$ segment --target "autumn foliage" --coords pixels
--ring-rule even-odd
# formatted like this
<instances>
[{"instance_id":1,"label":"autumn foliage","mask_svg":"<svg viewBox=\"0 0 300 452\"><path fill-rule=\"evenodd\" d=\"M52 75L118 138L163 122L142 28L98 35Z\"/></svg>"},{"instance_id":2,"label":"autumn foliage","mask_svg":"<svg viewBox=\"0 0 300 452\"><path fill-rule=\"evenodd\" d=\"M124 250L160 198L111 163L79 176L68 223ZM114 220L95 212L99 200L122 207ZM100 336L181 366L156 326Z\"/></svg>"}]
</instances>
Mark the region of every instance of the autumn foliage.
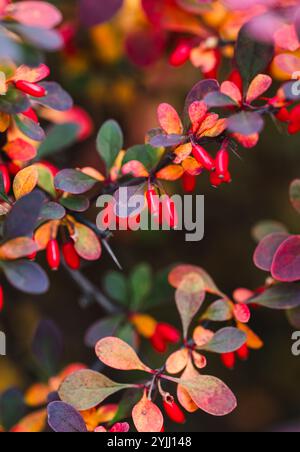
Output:
<instances>
[{"instance_id":1,"label":"autumn foliage","mask_svg":"<svg viewBox=\"0 0 300 452\"><path fill-rule=\"evenodd\" d=\"M63 365L61 350L63 338L53 321L41 321L32 343L32 357L42 378L22 393L12 388L0 396L0 423L4 432L40 432L49 427L56 432L163 432L166 418L176 424L184 424L187 417L200 410L213 416L226 416L238 406L236 396L222 380L206 372L211 354L218 354L226 368L234 369L238 358L245 362L252 353L263 348L265 342L250 324L259 307L286 311L292 326L299 327L300 291L300 237L276 222L259 223L254 232L257 243L253 261L256 267L266 273L260 288L239 288L232 294L225 294L201 266L173 264L156 275L148 264L137 265L129 274L127 267L123 271L110 241L109 221L99 230L91 213L99 195L110 194L117 200L120 187L127 187L145 197L141 212L147 210L157 223L177 229L178 215L171 194L180 191L196 193L198 186L226 189L226 184L236 183L232 163L240 154L253 152L267 128L278 128L290 135L300 132L300 10L298 1L288 0L160 0L79 2L78 19L64 23L62 12L45 1L0 1L0 130L1 134L0 197L1 232L0 259L3 280L26 294L39 295L51 290L47 270L67 269L88 299L95 298L103 311L87 331L84 340L86 346L95 350L98 372L83 364ZM49 80L55 77L55 69L45 64L42 53L60 51L66 63L82 69L78 36L89 29L91 38L105 62L118 58L127 60L144 72L166 58L172 72L189 63L199 79L187 94L181 112L164 100L157 106L157 119L143 141L126 149L127 138L117 120L107 119L98 131L94 150L101 159L101 165L68 167L52 157L91 137L94 122L83 108L74 105L71 96L57 83ZM79 270L100 260L106 252L119 268L104 276L103 293ZM153 309L167 303L178 312L181 328L153 313ZM300 180L291 183L290 198L294 209L300 214ZM124 217L110 206L118 225L127 230L130 213ZM144 350L150 350L161 358L162 366L157 370ZM105 375L112 370L122 371L124 383L117 382ZM0 312L5 315L7 299L1 283L0 291ZM126 27L122 12L134 11L132 22ZM102 95L108 105L114 94L112 90ZM10 405L14 407L14 415L8 414ZM161 205L157 195L165 195Z\"/></svg>"}]
</instances>

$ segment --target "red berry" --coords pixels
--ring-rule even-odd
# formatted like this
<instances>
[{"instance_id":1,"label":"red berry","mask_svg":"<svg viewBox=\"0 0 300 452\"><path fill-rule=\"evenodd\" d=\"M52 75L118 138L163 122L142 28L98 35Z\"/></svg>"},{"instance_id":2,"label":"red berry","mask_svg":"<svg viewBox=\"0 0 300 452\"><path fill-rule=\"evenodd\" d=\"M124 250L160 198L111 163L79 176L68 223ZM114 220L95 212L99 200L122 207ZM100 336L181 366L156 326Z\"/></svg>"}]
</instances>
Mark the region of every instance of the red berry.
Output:
<instances>
[{"instance_id":1,"label":"red berry","mask_svg":"<svg viewBox=\"0 0 300 452\"><path fill-rule=\"evenodd\" d=\"M8 194L10 190L11 186L11 182L9 172L7 166L3 164L0 164L0 172L2 175L4 186L5 193Z\"/></svg>"},{"instance_id":2,"label":"red berry","mask_svg":"<svg viewBox=\"0 0 300 452\"><path fill-rule=\"evenodd\" d=\"M210 175L210 182L213 187L216 188L220 187L224 181L224 179L220 179L219 175L215 172L212 172Z\"/></svg>"},{"instance_id":3,"label":"red berry","mask_svg":"<svg viewBox=\"0 0 300 452\"><path fill-rule=\"evenodd\" d=\"M2 286L0 286L0 313L3 310L4 306L4 294Z\"/></svg>"},{"instance_id":4,"label":"red berry","mask_svg":"<svg viewBox=\"0 0 300 452\"><path fill-rule=\"evenodd\" d=\"M185 172L182 179L183 183L183 187L185 192L190 193L194 192L196 187L196 176L194 176L190 174L187 172Z\"/></svg>"},{"instance_id":5,"label":"red berry","mask_svg":"<svg viewBox=\"0 0 300 452\"><path fill-rule=\"evenodd\" d=\"M221 355L221 359L223 363L228 369L233 370L235 365L235 355L232 351L232 353L226 353Z\"/></svg>"},{"instance_id":6,"label":"red berry","mask_svg":"<svg viewBox=\"0 0 300 452\"><path fill-rule=\"evenodd\" d=\"M227 171L224 176L223 182L226 183L230 184L232 182L232 178L230 173L231 172Z\"/></svg>"},{"instance_id":7,"label":"red berry","mask_svg":"<svg viewBox=\"0 0 300 452\"><path fill-rule=\"evenodd\" d=\"M210 171L214 171L215 169L215 162L211 155L202 147L199 145L195 145L193 148L193 154L196 159L206 170Z\"/></svg>"},{"instance_id":8,"label":"red berry","mask_svg":"<svg viewBox=\"0 0 300 452\"><path fill-rule=\"evenodd\" d=\"M24 93L37 98L44 97L46 94L46 89L41 86L34 83L28 82L23 80L19 80L15 82L15 84L16 88Z\"/></svg>"},{"instance_id":9,"label":"red berry","mask_svg":"<svg viewBox=\"0 0 300 452\"><path fill-rule=\"evenodd\" d=\"M277 114L276 113L276 117L279 121L284 122L289 122L290 118L290 114L287 108L281 108Z\"/></svg>"},{"instance_id":10,"label":"red berry","mask_svg":"<svg viewBox=\"0 0 300 452\"><path fill-rule=\"evenodd\" d=\"M166 342L177 343L180 339L180 333L177 329L170 325L166 323L159 323L157 324L156 333L160 335Z\"/></svg>"},{"instance_id":11,"label":"red berry","mask_svg":"<svg viewBox=\"0 0 300 452\"><path fill-rule=\"evenodd\" d=\"M165 401L164 401L163 405L166 413L171 420L176 423L181 424L185 423L186 419L184 414L183 412L178 405L174 402L169 403Z\"/></svg>"},{"instance_id":12,"label":"red berry","mask_svg":"<svg viewBox=\"0 0 300 452\"><path fill-rule=\"evenodd\" d=\"M156 333L158 332L156 330L154 334L150 339L152 347L158 352L161 353L165 353L167 350L167 345L166 341L162 338L160 334Z\"/></svg>"},{"instance_id":13,"label":"red berry","mask_svg":"<svg viewBox=\"0 0 300 452\"><path fill-rule=\"evenodd\" d=\"M163 220L170 228L175 229L178 225L178 215L174 201L167 195L164 195L162 199L162 208Z\"/></svg>"},{"instance_id":14,"label":"red berry","mask_svg":"<svg viewBox=\"0 0 300 452\"><path fill-rule=\"evenodd\" d=\"M147 202L149 211L150 211L153 216L158 217L160 212L160 202L159 197L155 189L154 188L150 188L152 189L147 190L146 195Z\"/></svg>"},{"instance_id":15,"label":"red berry","mask_svg":"<svg viewBox=\"0 0 300 452\"><path fill-rule=\"evenodd\" d=\"M22 113L25 116L35 122L38 123L39 121L38 117L35 111L31 108L28 109L28 110Z\"/></svg>"},{"instance_id":16,"label":"red berry","mask_svg":"<svg viewBox=\"0 0 300 452\"><path fill-rule=\"evenodd\" d=\"M63 245L62 250L65 262L66 262L70 269L74 270L78 270L80 267L80 258L77 252L73 243L74 242L69 241Z\"/></svg>"},{"instance_id":17,"label":"red berry","mask_svg":"<svg viewBox=\"0 0 300 452\"><path fill-rule=\"evenodd\" d=\"M189 60L191 52L191 47L187 42L183 41L181 42L180 42L172 53L169 60L170 64L175 67L178 67L183 65Z\"/></svg>"},{"instance_id":18,"label":"red berry","mask_svg":"<svg viewBox=\"0 0 300 452\"><path fill-rule=\"evenodd\" d=\"M50 267L53 271L59 270L58 269L60 265L60 252L58 243L56 239L51 239L48 244L46 252L47 256L47 260Z\"/></svg>"},{"instance_id":19,"label":"red berry","mask_svg":"<svg viewBox=\"0 0 300 452\"><path fill-rule=\"evenodd\" d=\"M246 344L242 346L237 352L238 357L242 360L245 361L249 358L249 350L247 345Z\"/></svg>"},{"instance_id":20,"label":"red berry","mask_svg":"<svg viewBox=\"0 0 300 452\"><path fill-rule=\"evenodd\" d=\"M217 154L216 159L216 171L219 177L223 179L228 172L229 166L229 154L227 150L222 148Z\"/></svg>"},{"instance_id":21,"label":"red berry","mask_svg":"<svg viewBox=\"0 0 300 452\"><path fill-rule=\"evenodd\" d=\"M21 167L17 164L13 162L9 162L7 165L8 170L11 175L14 176L21 170Z\"/></svg>"}]
</instances>

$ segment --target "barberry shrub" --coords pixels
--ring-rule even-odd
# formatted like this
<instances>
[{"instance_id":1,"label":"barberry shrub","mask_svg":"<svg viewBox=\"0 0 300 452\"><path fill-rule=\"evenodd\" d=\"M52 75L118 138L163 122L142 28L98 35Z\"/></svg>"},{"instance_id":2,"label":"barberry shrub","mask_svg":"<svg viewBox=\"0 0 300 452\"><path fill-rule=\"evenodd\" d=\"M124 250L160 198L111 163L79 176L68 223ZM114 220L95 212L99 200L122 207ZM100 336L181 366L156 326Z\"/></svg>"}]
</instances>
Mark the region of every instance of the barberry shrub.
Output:
<instances>
[{"instance_id":1,"label":"barberry shrub","mask_svg":"<svg viewBox=\"0 0 300 452\"><path fill-rule=\"evenodd\" d=\"M37 330L32 352L42 369L44 379L29 389L24 397L13 389L2 395L0 407L1 429L13 431L40 431L45 428L48 408L49 425L56 431L127 432L132 426L125 421L130 418L138 432L161 432L164 428L163 410L173 422L183 423L186 417L183 409L191 414L199 409L216 417L230 414L238 403L230 389L218 378L204 374L208 352L220 354L223 363L229 368L234 368L236 357L247 360L250 349L260 349L264 343L248 326L254 306L286 310L293 325L299 325L299 236L289 234L286 228L275 223L260 225L255 234L261 239L253 259L257 267L271 274L264 286L254 291L239 288L231 298L219 290L211 278L202 268L187 265L174 267L169 274L169 284L176 290L175 299L183 331L149 312L164 301L165 286L146 264L137 267L128 278L117 272L108 274L103 285L109 300L79 271L83 263L99 261L105 248L120 269L120 264L110 245L109 221L97 228L87 213L100 194L112 194L117 205L119 188L129 187L128 194L144 194L144 204L135 219L139 223L139 214L146 208L157 222L176 229L179 217L167 183L181 181L186 192L195 192L199 176L208 173L211 187L217 188L234 181L230 163L241 149L255 148L270 119L293 135L300 131L299 110L300 26L298 1L258 1L241 3L234 0L196 2L185 0L141 0L144 18L138 29L126 36L126 53L135 64L145 67L160 59L172 46L169 62L174 68L189 63L201 70L203 77L188 93L180 116L171 104L161 103L157 110L157 124L146 134L144 142L125 149L123 132L116 120L107 120L99 130L95 147L102 161L102 167L60 168L51 161L54 154L88 137L94 129L90 117L72 102L71 96L55 82L46 81L51 71L44 62L42 52L63 49L67 56L74 51L78 24L71 29L58 28L63 18L57 8L46 2L3 0L0 4L0 131L1 135L0 196L1 232L0 265L4 278L18 290L35 295L44 293L50 288L47 273L35 260L44 252L50 269L56 272L63 265L82 289L86 298L95 298L108 314L88 330L85 341L88 346L95 347L97 358L107 367L123 371L141 371L143 376L137 382L119 383L82 365L61 366L59 352L61 341L60 333L51 322L43 323ZM120 12L124 1L90 2L79 0L80 25L88 28L107 22ZM138 357L147 341L162 359L162 366L158 369ZM299 180L291 185L291 203L299 213ZM117 223L127 229L131 214L119 215L119 208L112 210ZM117 404L103 405L105 399L124 390L124 397ZM5 293L0 285L0 312L5 308ZM11 404L16 407L14 415L6 415ZM157 200L157 194L164 194L164 207ZM167 356L170 346L174 350Z\"/></svg>"}]
</instances>

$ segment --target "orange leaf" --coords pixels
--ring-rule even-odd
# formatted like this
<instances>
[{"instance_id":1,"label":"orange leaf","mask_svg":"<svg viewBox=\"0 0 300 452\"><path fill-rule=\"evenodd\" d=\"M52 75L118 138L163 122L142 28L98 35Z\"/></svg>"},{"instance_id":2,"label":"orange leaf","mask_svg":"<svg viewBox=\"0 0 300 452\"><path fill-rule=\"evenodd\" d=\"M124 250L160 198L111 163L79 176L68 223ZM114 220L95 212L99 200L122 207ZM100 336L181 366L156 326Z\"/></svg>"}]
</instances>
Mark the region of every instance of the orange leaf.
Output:
<instances>
[{"instance_id":1,"label":"orange leaf","mask_svg":"<svg viewBox=\"0 0 300 452\"><path fill-rule=\"evenodd\" d=\"M18 172L14 180L13 185L13 189L16 200L17 200L26 195L32 192L36 186L38 182L38 178L39 176L37 168L34 166L30 166L25 168Z\"/></svg>"},{"instance_id":2,"label":"orange leaf","mask_svg":"<svg viewBox=\"0 0 300 452\"><path fill-rule=\"evenodd\" d=\"M157 173L156 176L159 179L169 181L176 181L181 178L184 172L183 168L181 166L175 165L169 165Z\"/></svg>"},{"instance_id":3,"label":"orange leaf","mask_svg":"<svg viewBox=\"0 0 300 452\"><path fill-rule=\"evenodd\" d=\"M147 372L152 373L152 370L144 364L141 361L132 347L125 342L118 338L114 337L108 337L99 341L96 346L96 354L101 361L108 366L115 369L122 370L139 370Z\"/></svg>"},{"instance_id":4,"label":"orange leaf","mask_svg":"<svg viewBox=\"0 0 300 452\"><path fill-rule=\"evenodd\" d=\"M194 331L193 337L194 341L198 347L202 347L206 344L211 341L214 336L214 332L210 330L206 329L201 326L198 326Z\"/></svg>"},{"instance_id":5,"label":"orange leaf","mask_svg":"<svg viewBox=\"0 0 300 452\"><path fill-rule=\"evenodd\" d=\"M216 125L219 119L219 115L217 114L212 113L207 115L203 122L202 122L198 132L198 136L202 136L205 132L209 131L210 129Z\"/></svg>"},{"instance_id":6,"label":"orange leaf","mask_svg":"<svg viewBox=\"0 0 300 452\"><path fill-rule=\"evenodd\" d=\"M40 410L42 411L35 412L23 418L11 431L14 433L39 433L43 431L45 429L46 425L47 415L47 411L45 410Z\"/></svg>"},{"instance_id":7,"label":"orange leaf","mask_svg":"<svg viewBox=\"0 0 300 452\"><path fill-rule=\"evenodd\" d=\"M40 227L39 227L35 233L34 239L37 245L39 250L43 250L46 249L48 244L51 239L52 238L56 238L58 232L58 228L60 224L60 221L56 220L54 220L46 223Z\"/></svg>"},{"instance_id":8,"label":"orange leaf","mask_svg":"<svg viewBox=\"0 0 300 452\"><path fill-rule=\"evenodd\" d=\"M251 103L258 98L268 90L272 84L272 79L270 76L262 74L258 74L251 83L247 93L246 102Z\"/></svg>"},{"instance_id":9,"label":"orange leaf","mask_svg":"<svg viewBox=\"0 0 300 452\"><path fill-rule=\"evenodd\" d=\"M49 393L51 392L49 386L45 384L38 383L30 387L29 389L25 394L24 399L26 404L30 407L34 407L41 406L47 403Z\"/></svg>"},{"instance_id":10,"label":"orange leaf","mask_svg":"<svg viewBox=\"0 0 300 452\"><path fill-rule=\"evenodd\" d=\"M50 71L48 67L44 64L40 64L37 68L31 68L25 65L20 65L22 66L18 67L13 78L14 81L20 81L18 80L26 81L31 83L35 83L40 81L46 78L50 73Z\"/></svg>"},{"instance_id":11,"label":"orange leaf","mask_svg":"<svg viewBox=\"0 0 300 452\"><path fill-rule=\"evenodd\" d=\"M190 265L179 265L172 270L169 275L169 282L171 286L175 288L179 288L186 275L193 273L197 273L203 279L206 292L223 297L227 298L218 288L208 273L203 269L199 267Z\"/></svg>"},{"instance_id":12,"label":"orange leaf","mask_svg":"<svg viewBox=\"0 0 300 452\"><path fill-rule=\"evenodd\" d=\"M203 167L195 158L191 157L187 157L182 163L182 166L185 172L186 172L193 176L197 176L202 173L203 169Z\"/></svg>"},{"instance_id":13,"label":"orange leaf","mask_svg":"<svg viewBox=\"0 0 300 452\"><path fill-rule=\"evenodd\" d=\"M194 402L189 394L188 390L180 384L179 383L177 390L177 396L180 403L183 407L183 408L190 413L194 413L194 412L198 411L198 407ZM192 362L191 359L190 359L187 365L186 369L181 378L182 381L188 381L198 376L198 373L194 367Z\"/></svg>"},{"instance_id":14,"label":"orange leaf","mask_svg":"<svg viewBox=\"0 0 300 452\"><path fill-rule=\"evenodd\" d=\"M102 182L106 179L105 178L100 172L95 169L91 167L85 167L80 170L83 173L100 182Z\"/></svg>"},{"instance_id":15,"label":"orange leaf","mask_svg":"<svg viewBox=\"0 0 300 452\"><path fill-rule=\"evenodd\" d=\"M152 317L148 315L144 314L134 314L134 315L130 317L130 321L134 326L139 334L146 338L150 338L154 335L157 325L157 324L156 320Z\"/></svg>"},{"instance_id":16,"label":"orange leaf","mask_svg":"<svg viewBox=\"0 0 300 452\"><path fill-rule=\"evenodd\" d=\"M163 416L160 410L152 401L147 398L147 394L145 392L140 402L133 408L132 415L135 426L138 432L145 433L151 432L152 433L158 433L162 430L164 422Z\"/></svg>"},{"instance_id":17,"label":"orange leaf","mask_svg":"<svg viewBox=\"0 0 300 452\"><path fill-rule=\"evenodd\" d=\"M86 424L87 428L89 432L93 432L99 424L104 424L108 423L112 421L116 415L118 411L118 405L114 404L107 405L101 406L97 409L95 408L85 411L81 411L80 413L84 420Z\"/></svg>"},{"instance_id":18,"label":"orange leaf","mask_svg":"<svg viewBox=\"0 0 300 452\"><path fill-rule=\"evenodd\" d=\"M136 160L132 160L125 164L122 168L122 173L123 175L127 175L129 174L136 178L143 177L148 177L149 173L146 169L144 165L140 162Z\"/></svg>"},{"instance_id":19,"label":"orange leaf","mask_svg":"<svg viewBox=\"0 0 300 452\"><path fill-rule=\"evenodd\" d=\"M188 363L189 353L189 351L185 348L184 348L173 353L168 359L166 363L166 369L169 374L177 374L183 371L186 367Z\"/></svg>"},{"instance_id":20,"label":"orange leaf","mask_svg":"<svg viewBox=\"0 0 300 452\"><path fill-rule=\"evenodd\" d=\"M251 349L257 350L261 349L264 345L263 341L259 338L259 336L254 333L246 324L238 323L237 325L239 329L245 333L247 337L247 340L246 345Z\"/></svg>"},{"instance_id":21,"label":"orange leaf","mask_svg":"<svg viewBox=\"0 0 300 452\"><path fill-rule=\"evenodd\" d=\"M32 254L38 250L37 244L30 238L26 237L18 237L20 238L13 239L7 242L0 247L0 260L15 260Z\"/></svg>"},{"instance_id":22,"label":"orange leaf","mask_svg":"<svg viewBox=\"0 0 300 452\"><path fill-rule=\"evenodd\" d=\"M233 137L234 138L241 144L246 148L248 149L252 148L256 146L259 140L259 134L255 134L247 136L236 133L232 134Z\"/></svg>"},{"instance_id":23,"label":"orange leaf","mask_svg":"<svg viewBox=\"0 0 300 452\"><path fill-rule=\"evenodd\" d=\"M200 68L202 72L206 73L211 71L216 67L217 61L216 55L215 51L204 49L201 45L198 47L193 49L191 53L191 61L193 65L197 68Z\"/></svg>"},{"instance_id":24,"label":"orange leaf","mask_svg":"<svg viewBox=\"0 0 300 452\"><path fill-rule=\"evenodd\" d=\"M80 257L88 261L94 261L100 259L102 253L102 249L100 241L94 231L93 231L88 227L80 223L74 223L75 229L74 235L72 237L74 241L76 250Z\"/></svg>"},{"instance_id":25,"label":"orange leaf","mask_svg":"<svg viewBox=\"0 0 300 452\"><path fill-rule=\"evenodd\" d=\"M221 93L229 97L238 105L240 105L242 102L242 94L239 88L238 88L236 84L230 81L226 81L222 83L220 91L221 91Z\"/></svg>"},{"instance_id":26,"label":"orange leaf","mask_svg":"<svg viewBox=\"0 0 300 452\"><path fill-rule=\"evenodd\" d=\"M158 117L161 128L168 134L179 134L179 135L183 133L183 126L178 114L174 108L171 105L164 103L158 107Z\"/></svg>"},{"instance_id":27,"label":"orange leaf","mask_svg":"<svg viewBox=\"0 0 300 452\"><path fill-rule=\"evenodd\" d=\"M36 157L37 153L37 149L31 144L24 140L20 138L16 138L18 139L8 142L3 148L4 150L12 160L18 160L24 162L31 160Z\"/></svg>"},{"instance_id":28,"label":"orange leaf","mask_svg":"<svg viewBox=\"0 0 300 452\"><path fill-rule=\"evenodd\" d=\"M192 150L192 144L190 143L186 143L188 144L180 145L174 152L174 153L176 156L174 163L179 164L181 163L191 154Z\"/></svg>"},{"instance_id":29,"label":"orange leaf","mask_svg":"<svg viewBox=\"0 0 300 452\"><path fill-rule=\"evenodd\" d=\"M0 113L0 132L3 133L8 129L10 122L10 116L8 114L1 112Z\"/></svg>"},{"instance_id":30,"label":"orange leaf","mask_svg":"<svg viewBox=\"0 0 300 452\"><path fill-rule=\"evenodd\" d=\"M202 137L212 137L210 138L216 137L220 135L226 130L227 126L227 120L225 119L219 119L214 126L207 130L202 133Z\"/></svg>"}]
</instances>

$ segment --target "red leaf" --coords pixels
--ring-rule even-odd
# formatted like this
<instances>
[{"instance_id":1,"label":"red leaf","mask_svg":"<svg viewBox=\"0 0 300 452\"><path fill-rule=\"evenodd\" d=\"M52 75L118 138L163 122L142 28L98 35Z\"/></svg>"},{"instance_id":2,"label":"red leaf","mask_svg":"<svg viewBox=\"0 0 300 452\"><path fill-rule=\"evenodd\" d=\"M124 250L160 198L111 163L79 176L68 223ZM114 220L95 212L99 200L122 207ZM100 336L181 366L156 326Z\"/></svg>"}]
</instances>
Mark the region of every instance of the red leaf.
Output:
<instances>
[{"instance_id":1,"label":"red leaf","mask_svg":"<svg viewBox=\"0 0 300 452\"><path fill-rule=\"evenodd\" d=\"M284 241L278 249L275 255L271 270L272 276L276 279L283 282L292 282L300 280L300 236L292 236Z\"/></svg>"}]
</instances>

